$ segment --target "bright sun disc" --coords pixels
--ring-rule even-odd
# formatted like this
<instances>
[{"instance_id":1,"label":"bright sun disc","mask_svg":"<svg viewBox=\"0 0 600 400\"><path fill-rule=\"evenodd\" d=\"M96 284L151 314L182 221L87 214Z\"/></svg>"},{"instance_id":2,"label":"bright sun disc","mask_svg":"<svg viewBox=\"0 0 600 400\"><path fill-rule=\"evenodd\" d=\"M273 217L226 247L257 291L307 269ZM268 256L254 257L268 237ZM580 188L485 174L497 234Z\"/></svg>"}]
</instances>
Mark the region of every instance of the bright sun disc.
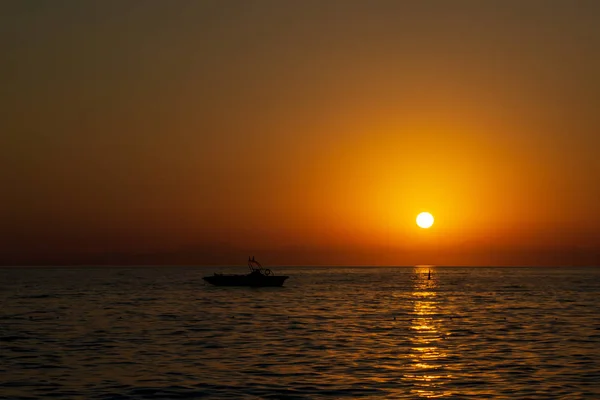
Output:
<instances>
[{"instance_id":1,"label":"bright sun disc","mask_svg":"<svg viewBox=\"0 0 600 400\"><path fill-rule=\"evenodd\" d=\"M426 229L432 226L434 222L434 218L433 217L430 213L426 212L422 212L417 216L416 221L417 225L422 228Z\"/></svg>"}]
</instances>

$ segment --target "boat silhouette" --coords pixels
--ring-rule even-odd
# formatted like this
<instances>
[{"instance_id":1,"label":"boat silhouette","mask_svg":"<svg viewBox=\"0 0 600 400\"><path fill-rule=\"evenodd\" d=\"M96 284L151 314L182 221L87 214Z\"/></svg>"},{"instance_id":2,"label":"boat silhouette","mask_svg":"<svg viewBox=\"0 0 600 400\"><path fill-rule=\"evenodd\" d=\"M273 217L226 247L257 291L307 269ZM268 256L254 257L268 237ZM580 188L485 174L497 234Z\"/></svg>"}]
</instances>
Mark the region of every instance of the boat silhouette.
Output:
<instances>
[{"instance_id":1,"label":"boat silhouette","mask_svg":"<svg viewBox=\"0 0 600 400\"><path fill-rule=\"evenodd\" d=\"M275 276L271 270L263 268L259 262L255 260L254 257L248 259L248 266L251 272L247 274L227 274L215 273L211 276L202 277L204 280L209 283L216 286L240 286L263 287L275 287L282 286L285 280L288 279L288 276Z\"/></svg>"}]
</instances>

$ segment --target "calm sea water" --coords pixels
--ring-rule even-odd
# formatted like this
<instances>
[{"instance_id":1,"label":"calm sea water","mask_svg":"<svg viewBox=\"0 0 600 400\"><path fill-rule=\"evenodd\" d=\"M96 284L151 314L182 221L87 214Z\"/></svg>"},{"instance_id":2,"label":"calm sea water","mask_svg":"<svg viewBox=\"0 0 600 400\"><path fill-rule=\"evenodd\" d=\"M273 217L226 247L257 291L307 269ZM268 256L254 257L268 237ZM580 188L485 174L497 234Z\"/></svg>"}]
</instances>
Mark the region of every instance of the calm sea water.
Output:
<instances>
[{"instance_id":1,"label":"calm sea water","mask_svg":"<svg viewBox=\"0 0 600 400\"><path fill-rule=\"evenodd\" d=\"M427 268L273 268L276 273L291 276L283 288L222 288L205 285L201 277L212 272L243 272L245 268L165 267L100 267L92 268L0 268L0 399L60 398L71 399L176 399L180 398L251 399L390 398L600 399L600 268L466 268L432 267L432 280L427 280Z\"/></svg>"}]
</instances>

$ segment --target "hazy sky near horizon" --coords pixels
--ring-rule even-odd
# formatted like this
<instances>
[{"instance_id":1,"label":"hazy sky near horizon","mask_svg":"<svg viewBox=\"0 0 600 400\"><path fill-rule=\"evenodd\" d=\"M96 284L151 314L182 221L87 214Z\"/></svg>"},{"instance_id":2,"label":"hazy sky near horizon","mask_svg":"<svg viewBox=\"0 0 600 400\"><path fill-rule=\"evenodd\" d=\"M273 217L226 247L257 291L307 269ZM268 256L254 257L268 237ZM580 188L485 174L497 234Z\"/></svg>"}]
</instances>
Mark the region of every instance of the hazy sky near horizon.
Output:
<instances>
[{"instance_id":1,"label":"hazy sky near horizon","mask_svg":"<svg viewBox=\"0 0 600 400\"><path fill-rule=\"evenodd\" d=\"M250 252L270 264L504 264L599 264L600 256L600 1L465 1L159 1L62 1L3 1L0 5L1 138L0 263L19 263L120 261L125 256L160 253L164 263L232 263ZM437 221L429 231L416 228L415 217L420 211L430 211Z\"/></svg>"}]
</instances>

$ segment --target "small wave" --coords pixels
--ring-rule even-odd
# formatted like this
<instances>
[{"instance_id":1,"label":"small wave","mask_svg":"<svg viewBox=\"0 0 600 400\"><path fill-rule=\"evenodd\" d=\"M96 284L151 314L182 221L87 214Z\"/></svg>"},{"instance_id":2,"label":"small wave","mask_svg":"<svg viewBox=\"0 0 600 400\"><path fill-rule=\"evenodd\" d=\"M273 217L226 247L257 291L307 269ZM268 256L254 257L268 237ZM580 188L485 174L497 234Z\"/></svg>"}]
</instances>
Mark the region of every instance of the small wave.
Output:
<instances>
[{"instance_id":1,"label":"small wave","mask_svg":"<svg viewBox=\"0 0 600 400\"><path fill-rule=\"evenodd\" d=\"M198 398L207 396L211 393L185 386L168 386L166 387L136 387L132 388L126 392L129 395L135 397L165 399L183 399Z\"/></svg>"},{"instance_id":2,"label":"small wave","mask_svg":"<svg viewBox=\"0 0 600 400\"><path fill-rule=\"evenodd\" d=\"M14 298L18 299L44 299L48 298L57 297L57 296L50 294L33 294L35 295L31 295L17 296Z\"/></svg>"},{"instance_id":3,"label":"small wave","mask_svg":"<svg viewBox=\"0 0 600 400\"><path fill-rule=\"evenodd\" d=\"M13 342L21 340L26 340L31 338L27 336L10 335L6 335L8 336L0 336L0 342Z\"/></svg>"}]
</instances>

